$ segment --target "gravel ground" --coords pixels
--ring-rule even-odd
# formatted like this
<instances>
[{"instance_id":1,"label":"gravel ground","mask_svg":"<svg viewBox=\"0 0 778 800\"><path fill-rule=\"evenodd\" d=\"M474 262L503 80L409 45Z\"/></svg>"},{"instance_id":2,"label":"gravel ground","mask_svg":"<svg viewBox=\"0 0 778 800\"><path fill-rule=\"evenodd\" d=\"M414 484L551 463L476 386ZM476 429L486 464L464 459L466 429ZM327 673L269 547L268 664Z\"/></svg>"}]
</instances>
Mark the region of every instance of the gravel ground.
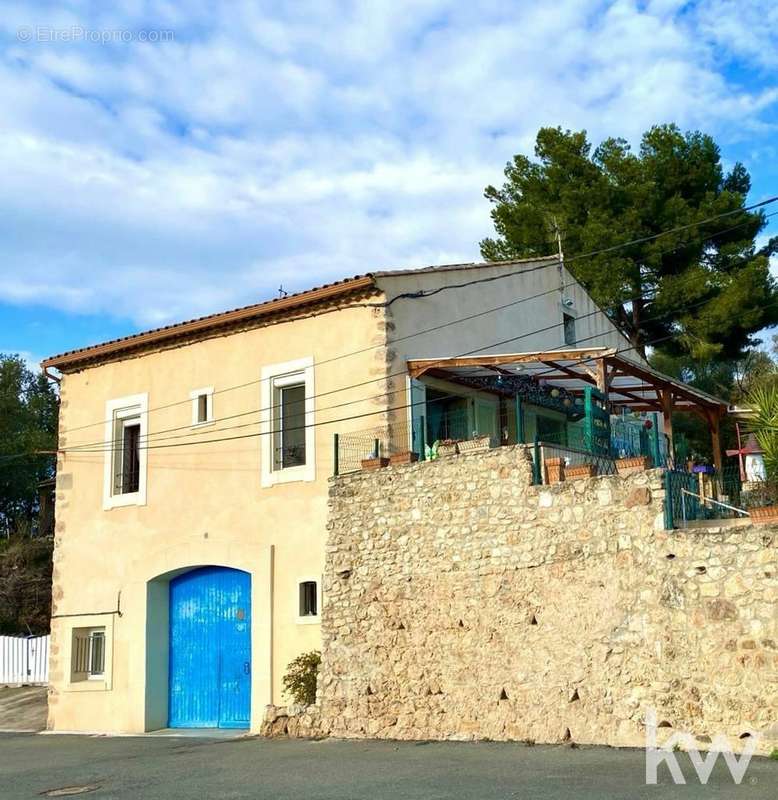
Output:
<instances>
[{"instance_id":1,"label":"gravel ground","mask_svg":"<svg viewBox=\"0 0 778 800\"><path fill-rule=\"evenodd\" d=\"M40 731L45 729L47 716L47 688L36 686L12 687L2 686L0 690L0 731Z\"/></svg>"}]
</instances>

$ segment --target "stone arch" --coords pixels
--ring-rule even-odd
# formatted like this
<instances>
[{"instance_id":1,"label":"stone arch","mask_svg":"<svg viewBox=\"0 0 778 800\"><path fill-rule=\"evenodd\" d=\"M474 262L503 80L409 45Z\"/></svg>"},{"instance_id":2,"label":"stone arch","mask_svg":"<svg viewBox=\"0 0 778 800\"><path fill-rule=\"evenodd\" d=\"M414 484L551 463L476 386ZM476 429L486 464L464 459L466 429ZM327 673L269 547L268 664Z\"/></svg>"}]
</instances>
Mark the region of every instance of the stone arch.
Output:
<instances>
[{"instance_id":1,"label":"stone arch","mask_svg":"<svg viewBox=\"0 0 778 800\"><path fill-rule=\"evenodd\" d=\"M265 705L272 703L272 546L254 545L237 547L227 540L188 535L166 540L166 544L151 550L127 566L128 579L122 595L123 625L133 628L137 634L127 633L127 641L143 641L146 646L127 653L131 673L138 676L129 687L128 699L134 710L135 730L155 730L166 726L168 718L168 675L169 581L176 576L203 566L219 566L248 572L252 578L252 640L259 656L253 664L251 730L259 730Z\"/></svg>"}]
</instances>

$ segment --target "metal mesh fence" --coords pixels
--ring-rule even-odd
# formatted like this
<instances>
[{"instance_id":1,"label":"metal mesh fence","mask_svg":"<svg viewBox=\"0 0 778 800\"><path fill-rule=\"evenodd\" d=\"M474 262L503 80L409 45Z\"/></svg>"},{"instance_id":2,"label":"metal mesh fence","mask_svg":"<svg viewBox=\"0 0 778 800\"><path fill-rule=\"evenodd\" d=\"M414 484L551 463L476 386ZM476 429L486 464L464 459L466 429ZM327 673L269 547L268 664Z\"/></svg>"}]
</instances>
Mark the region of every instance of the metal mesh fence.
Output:
<instances>
[{"instance_id":1,"label":"metal mesh fence","mask_svg":"<svg viewBox=\"0 0 778 800\"><path fill-rule=\"evenodd\" d=\"M425 419L421 417L410 422L406 420L398 420L389 424L356 432L337 434L334 438L334 452L335 474L344 474L362 469L362 460L376 458L389 458L394 455L410 452L414 453L419 460L424 460L426 443L424 435Z\"/></svg>"},{"instance_id":2,"label":"metal mesh fence","mask_svg":"<svg viewBox=\"0 0 778 800\"><path fill-rule=\"evenodd\" d=\"M566 469L586 465L593 465L595 474L600 475L610 475L616 472L615 460L609 456L590 452L588 450L543 441L538 443L539 456L540 458L542 483L548 483L548 478L545 467L545 462L550 459L562 458Z\"/></svg>"},{"instance_id":3,"label":"metal mesh fence","mask_svg":"<svg viewBox=\"0 0 778 800\"><path fill-rule=\"evenodd\" d=\"M717 471L710 467L700 466L690 471L679 469L668 469L665 478L665 521L668 528L681 526L696 521L744 518L753 510L778 502L778 485L773 481L742 481L739 464L729 464Z\"/></svg>"}]
</instances>

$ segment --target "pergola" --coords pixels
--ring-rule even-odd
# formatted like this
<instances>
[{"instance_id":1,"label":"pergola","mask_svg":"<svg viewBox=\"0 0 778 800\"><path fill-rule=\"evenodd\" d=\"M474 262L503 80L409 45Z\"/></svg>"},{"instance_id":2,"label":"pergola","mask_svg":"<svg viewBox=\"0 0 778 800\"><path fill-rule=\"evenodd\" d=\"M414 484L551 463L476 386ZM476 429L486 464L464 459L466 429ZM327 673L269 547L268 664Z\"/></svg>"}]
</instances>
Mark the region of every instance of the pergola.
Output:
<instances>
[{"instance_id":1,"label":"pergola","mask_svg":"<svg viewBox=\"0 0 778 800\"><path fill-rule=\"evenodd\" d=\"M583 394L585 386L592 385L605 395L612 406L622 406L634 411L656 411L662 413L665 435L672 444L673 416L676 411L693 412L704 419L710 431L714 462L717 469L721 468L720 424L729 407L726 402L652 369L644 364L620 355L615 348L596 347L519 353L493 354L445 358L415 359L408 361L409 374L413 378L429 375L455 382L486 375L525 376L544 384L555 385L573 394Z\"/></svg>"}]
</instances>

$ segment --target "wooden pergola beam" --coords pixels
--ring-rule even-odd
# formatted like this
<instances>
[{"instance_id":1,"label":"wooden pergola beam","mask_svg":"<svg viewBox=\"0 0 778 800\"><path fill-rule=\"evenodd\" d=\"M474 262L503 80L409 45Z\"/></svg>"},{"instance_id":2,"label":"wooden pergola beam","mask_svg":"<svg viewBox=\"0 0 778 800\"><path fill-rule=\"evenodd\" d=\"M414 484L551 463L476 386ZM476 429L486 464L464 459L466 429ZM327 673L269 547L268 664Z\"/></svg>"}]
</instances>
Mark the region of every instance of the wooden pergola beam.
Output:
<instances>
[{"instance_id":1,"label":"wooden pergola beam","mask_svg":"<svg viewBox=\"0 0 778 800\"><path fill-rule=\"evenodd\" d=\"M616 393L624 391L636 392L639 391L651 391L656 393L656 387L652 386L641 385L637 386L626 386L622 387L611 384L611 390Z\"/></svg>"},{"instance_id":2,"label":"wooden pergola beam","mask_svg":"<svg viewBox=\"0 0 778 800\"><path fill-rule=\"evenodd\" d=\"M634 401L650 406L655 410L661 410L661 405L659 401L633 394L633 393L626 389L622 389L617 387L612 387L611 391L612 393L626 397ZM618 399L614 399L610 402L621 403Z\"/></svg>"},{"instance_id":3,"label":"wooden pergola beam","mask_svg":"<svg viewBox=\"0 0 778 800\"><path fill-rule=\"evenodd\" d=\"M682 397L701 407L715 408L719 409L724 408L723 404L706 398L672 381L665 380L649 371L642 368L638 365L630 362L627 367L623 361L614 360L612 356L605 356L606 360L614 365L617 369L621 369L623 374L628 374L632 377L636 377L653 387L657 389L659 395L659 389L671 391L675 396Z\"/></svg>"},{"instance_id":4,"label":"wooden pergola beam","mask_svg":"<svg viewBox=\"0 0 778 800\"><path fill-rule=\"evenodd\" d=\"M576 371L569 367L550 360L544 360L539 363L541 363L552 368L560 370L569 379L573 379L582 380L591 383L595 383L595 376L593 371L584 368L585 372L583 374ZM540 374L536 377L541 378L550 379L551 376Z\"/></svg>"},{"instance_id":5,"label":"wooden pergola beam","mask_svg":"<svg viewBox=\"0 0 778 800\"><path fill-rule=\"evenodd\" d=\"M706 409L707 422L711 438L711 443L714 465L717 471L720 471L722 467L722 454L720 430L720 426L721 414L711 409Z\"/></svg>"},{"instance_id":6,"label":"wooden pergola beam","mask_svg":"<svg viewBox=\"0 0 778 800\"><path fill-rule=\"evenodd\" d=\"M505 370L511 366L526 363L542 364L550 369L547 373L527 371L522 373L538 381L579 381L597 386L610 402L623 405L635 411L659 411L663 414L664 432L669 442L671 463L674 458L673 437L673 412L682 410L696 413L707 421L711 437L714 464L721 469L720 421L728 406L714 397L697 392L679 382L629 360L619 358L612 347L541 352L408 360L408 372L414 379L428 373L458 383L458 375L445 371L460 368L484 369L502 374L515 375L515 371ZM629 377L642 382L640 386L630 382L624 387L612 386L615 377ZM569 391L577 395L583 391L577 387ZM655 398L643 395L655 392Z\"/></svg>"},{"instance_id":7,"label":"wooden pergola beam","mask_svg":"<svg viewBox=\"0 0 778 800\"><path fill-rule=\"evenodd\" d=\"M532 353L524 353L457 357L449 358L419 359L412 359L407 361L409 373L414 379L418 377L431 369L448 369L460 367L479 367L498 366L558 359L577 362L593 360L615 354L615 348L597 348L588 350L580 349L562 351L558 350Z\"/></svg>"},{"instance_id":8,"label":"wooden pergola beam","mask_svg":"<svg viewBox=\"0 0 778 800\"><path fill-rule=\"evenodd\" d=\"M595 363L595 376L597 389L604 394L607 398L610 380L608 361L604 358L598 358Z\"/></svg>"}]
</instances>

